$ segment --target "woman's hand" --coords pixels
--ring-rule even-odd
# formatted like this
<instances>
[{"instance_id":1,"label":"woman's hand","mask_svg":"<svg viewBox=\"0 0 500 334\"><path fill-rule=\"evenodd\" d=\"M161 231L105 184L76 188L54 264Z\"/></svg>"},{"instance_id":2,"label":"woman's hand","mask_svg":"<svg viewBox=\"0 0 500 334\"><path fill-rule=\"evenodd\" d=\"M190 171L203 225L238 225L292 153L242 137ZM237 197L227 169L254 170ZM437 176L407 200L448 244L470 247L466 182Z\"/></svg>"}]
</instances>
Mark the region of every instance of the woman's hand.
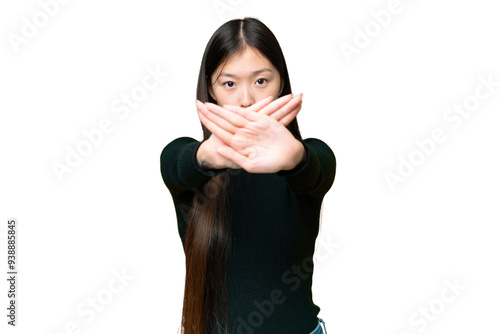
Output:
<instances>
[{"instance_id":1,"label":"woman's hand","mask_svg":"<svg viewBox=\"0 0 500 334\"><path fill-rule=\"evenodd\" d=\"M222 141L215 135L212 133L208 139L202 143L198 150L197 155L198 164L203 168L212 169L221 169L226 168L237 169L241 169L241 166L230 160L218 152L219 148L224 146L227 147L228 145ZM268 98L263 100L256 103L252 106L255 110L259 110L267 105L272 101ZM195 103L199 112L200 110L208 112L206 105L197 100Z\"/></svg>"},{"instance_id":2,"label":"woman's hand","mask_svg":"<svg viewBox=\"0 0 500 334\"><path fill-rule=\"evenodd\" d=\"M290 96L283 97L269 104L272 97L262 100L250 107L246 108L231 106L221 107L211 103L205 103L206 108L198 108L200 119L210 132L227 145L219 145L216 150L219 154L247 171L251 173L273 173L278 171L291 169L303 159L305 152L302 144L286 129L285 125L292 121L300 109L302 94L290 100Z\"/></svg>"},{"instance_id":3,"label":"woman's hand","mask_svg":"<svg viewBox=\"0 0 500 334\"><path fill-rule=\"evenodd\" d=\"M250 109L269 116L274 118L282 124L286 126L294 119L300 110L302 105L302 93L294 97L290 94L277 99L268 105L264 105L262 106L257 103L246 109ZM238 111L238 107L232 106L227 106L229 110L234 111Z\"/></svg>"},{"instance_id":4,"label":"woman's hand","mask_svg":"<svg viewBox=\"0 0 500 334\"><path fill-rule=\"evenodd\" d=\"M241 169L241 167L232 161L228 159L219 153L218 152L220 146L228 146L223 142L216 136L212 133L209 138L201 144L198 150L197 155L197 159L201 168L204 169L221 169L226 168L237 169Z\"/></svg>"}]
</instances>

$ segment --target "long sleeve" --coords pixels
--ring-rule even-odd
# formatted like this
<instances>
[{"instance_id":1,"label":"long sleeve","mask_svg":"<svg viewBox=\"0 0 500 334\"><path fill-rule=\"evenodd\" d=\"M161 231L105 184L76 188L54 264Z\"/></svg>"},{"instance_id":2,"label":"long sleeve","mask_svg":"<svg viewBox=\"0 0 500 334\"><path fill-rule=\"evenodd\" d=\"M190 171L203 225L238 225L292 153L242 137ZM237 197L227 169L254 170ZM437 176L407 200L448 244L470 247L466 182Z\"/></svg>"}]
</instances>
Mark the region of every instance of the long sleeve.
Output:
<instances>
[{"instance_id":1,"label":"long sleeve","mask_svg":"<svg viewBox=\"0 0 500 334\"><path fill-rule=\"evenodd\" d=\"M308 138L300 141L304 146L306 153L306 159L301 162L291 170L282 170L276 174L285 178L288 184L295 193L305 193L313 197L321 197L325 195L331 187L334 181L336 170L336 159L334 153L326 143L319 139L313 138Z\"/></svg>"},{"instance_id":2,"label":"long sleeve","mask_svg":"<svg viewBox=\"0 0 500 334\"><path fill-rule=\"evenodd\" d=\"M314 267L312 262L307 263L307 276L290 270L301 263L305 266L308 259L313 259L318 234L322 197L332 185L335 175L336 162L334 154L327 144L318 139L300 140L305 149L305 159L291 170L274 173L249 173L242 169L234 175L232 186L227 189L227 221L231 237L226 269L226 287L231 306L228 322L230 333L253 328L247 315L255 313L255 304L248 301L265 301L279 291L279 302L266 320L253 332L278 334L309 333L317 326L320 307L313 301L312 288ZM162 178L172 194L176 211L178 232L182 242L183 249L186 250L186 234L194 199L197 194L194 188L202 189L205 183L223 170L201 170L196 161L196 153L201 143L189 137L181 137L168 144L162 152L160 160ZM214 327L211 333L217 333Z\"/></svg>"},{"instance_id":3,"label":"long sleeve","mask_svg":"<svg viewBox=\"0 0 500 334\"><path fill-rule=\"evenodd\" d=\"M213 177L228 169L203 170L199 167L196 161L196 157L197 151L202 142L189 137L180 137L167 144L161 153L160 160L161 175L165 184L173 196L179 196L182 192L189 191L194 191L195 188L200 188Z\"/></svg>"}]
</instances>

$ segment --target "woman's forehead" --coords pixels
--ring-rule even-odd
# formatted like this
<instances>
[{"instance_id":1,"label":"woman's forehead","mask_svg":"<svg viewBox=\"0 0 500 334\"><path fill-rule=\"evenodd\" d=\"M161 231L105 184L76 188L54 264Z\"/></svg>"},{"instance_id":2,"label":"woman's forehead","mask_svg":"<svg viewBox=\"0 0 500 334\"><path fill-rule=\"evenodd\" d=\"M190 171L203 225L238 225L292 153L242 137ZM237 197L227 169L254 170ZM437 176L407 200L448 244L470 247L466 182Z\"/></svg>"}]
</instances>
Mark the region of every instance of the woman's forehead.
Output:
<instances>
[{"instance_id":1,"label":"woman's forehead","mask_svg":"<svg viewBox=\"0 0 500 334\"><path fill-rule=\"evenodd\" d=\"M266 73L269 74L277 71L276 70L270 61L264 56L261 53L250 48L246 48L246 50L232 56L221 64L213 74L217 76L224 76L233 78L248 77Z\"/></svg>"}]
</instances>

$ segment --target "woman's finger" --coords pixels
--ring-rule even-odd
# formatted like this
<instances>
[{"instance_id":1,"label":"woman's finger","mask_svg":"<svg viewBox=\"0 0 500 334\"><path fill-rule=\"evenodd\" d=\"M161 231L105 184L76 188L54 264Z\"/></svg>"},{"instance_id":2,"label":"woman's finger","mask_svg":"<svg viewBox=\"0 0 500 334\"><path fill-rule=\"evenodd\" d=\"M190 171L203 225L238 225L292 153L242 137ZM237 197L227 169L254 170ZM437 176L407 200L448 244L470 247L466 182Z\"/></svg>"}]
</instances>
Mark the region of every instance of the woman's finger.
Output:
<instances>
[{"instance_id":1,"label":"woman's finger","mask_svg":"<svg viewBox=\"0 0 500 334\"><path fill-rule=\"evenodd\" d=\"M272 114L270 116L278 121L282 121L280 120L285 117L296 108L300 106L301 108L302 100L302 94L300 94L295 97L287 104L283 107Z\"/></svg>"},{"instance_id":2,"label":"woman's finger","mask_svg":"<svg viewBox=\"0 0 500 334\"><path fill-rule=\"evenodd\" d=\"M231 143L233 136L232 134L220 127L205 116L203 112L199 109L197 109L200 120L210 132L216 136L221 140L228 145Z\"/></svg>"},{"instance_id":3,"label":"woman's finger","mask_svg":"<svg viewBox=\"0 0 500 334\"><path fill-rule=\"evenodd\" d=\"M229 105L224 105L223 107L228 110L238 113L242 115L244 114L249 115L249 113L244 113L243 110L249 111L255 113L259 113L266 114L271 113L287 103L291 99L293 95L292 94L288 94L273 101L271 96L256 103L251 106L246 108L242 108L237 106ZM251 120L254 121L257 119L250 114ZM263 113L263 109L263 108L267 108L264 111L268 111Z\"/></svg>"},{"instance_id":4,"label":"woman's finger","mask_svg":"<svg viewBox=\"0 0 500 334\"><path fill-rule=\"evenodd\" d=\"M254 111L252 112L257 112L261 109L267 105L272 101L273 101L272 96L270 96L258 102L247 108L247 110Z\"/></svg>"},{"instance_id":5,"label":"woman's finger","mask_svg":"<svg viewBox=\"0 0 500 334\"><path fill-rule=\"evenodd\" d=\"M267 101L270 97L266 99L262 100L251 106L246 108L242 108L237 106L229 105L224 105L223 107L228 110L232 111L241 115L247 119L251 121L258 121L259 118L258 115L264 115L268 116L285 105L291 100L293 96L292 94L288 94L277 99L271 102ZM264 102L269 103L269 104L261 108Z\"/></svg>"},{"instance_id":6,"label":"woman's finger","mask_svg":"<svg viewBox=\"0 0 500 334\"><path fill-rule=\"evenodd\" d=\"M200 112L208 119L214 124L232 134L234 134L238 129L238 127L234 126L232 123L225 119L220 117L215 113L211 112L213 111L208 110L207 105L204 104L197 100L196 103L199 112Z\"/></svg>"},{"instance_id":7,"label":"woman's finger","mask_svg":"<svg viewBox=\"0 0 500 334\"><path fill-rule=\"evenodd\" d=\"M247 121L252 122L258 121L261 116L258 112L256 112L252 111L247 108L244 108L232 105L225 105L222 107L227 110L241 116L242 117L244 117Z\"/></svg>"},{"instance_id":8,"label":"woman's finger","mask_svg":"<svg viewBox=\"0 0 500 334\"><path fill-rule=\"evenodd\" d=\"M283 96L275 100L271 103L258 111L258 113L268 115L268 116L272 114L274 112L278 110L288 103L289 103L290 99L291 101L293 97L292 93L287 95Z\"/></svg>"},{"instance_id":9,"label":"woman's finger","mask_svg":"<svg viewBox=\"0 0 500 334\"><path fill-rule=\"evenodd\" d=\"M278 121L285 126L287 126L296 116L301 109L301 103L291 111L285 116Z\"/></svg>"},{"instance_id":10,"label":"woman's finger","mask_svg":"<svg viewBox=\"0 0 500 334\"><path fill-rule=\"evenodd\" d=\"M210 120L214 121L217 118L226 122L232 125L232 129L228 127L225 127L226 130L234 134L238 127L239 128L246 126L248 124L248 120L243 117L237 113L225 108L221 107L218 105L212 103L206 102L204 105L208 111L217 116ZM222 127L223 123L224 122L220 121L217 124Z\"/></svg>"}]
</instances>

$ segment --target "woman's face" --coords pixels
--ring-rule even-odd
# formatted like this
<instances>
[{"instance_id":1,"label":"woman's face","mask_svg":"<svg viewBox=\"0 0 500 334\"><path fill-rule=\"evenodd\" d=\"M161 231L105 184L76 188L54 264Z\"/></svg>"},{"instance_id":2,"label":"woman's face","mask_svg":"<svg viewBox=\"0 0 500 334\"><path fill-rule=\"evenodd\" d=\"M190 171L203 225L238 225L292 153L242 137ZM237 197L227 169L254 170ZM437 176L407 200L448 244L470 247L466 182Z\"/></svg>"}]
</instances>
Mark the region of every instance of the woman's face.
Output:
<instances>
[{"instance_id":1,"label":"woman's face","mask_svg":"<svg viewBox=\"0 0 500 334\"><path fill-rule=\"evenodd\" d=\"M281 79L278 71L265 56L247 46L243 53L236 55L224 64L223 62L213 74L211 80L212 86L209 90L209 94L213 94L218 105L222 106L226 104L234 105L246 108L261 100L266 98L272 95L274 100L278 98L282 89Z\"/></svg>"}]
</instances>

